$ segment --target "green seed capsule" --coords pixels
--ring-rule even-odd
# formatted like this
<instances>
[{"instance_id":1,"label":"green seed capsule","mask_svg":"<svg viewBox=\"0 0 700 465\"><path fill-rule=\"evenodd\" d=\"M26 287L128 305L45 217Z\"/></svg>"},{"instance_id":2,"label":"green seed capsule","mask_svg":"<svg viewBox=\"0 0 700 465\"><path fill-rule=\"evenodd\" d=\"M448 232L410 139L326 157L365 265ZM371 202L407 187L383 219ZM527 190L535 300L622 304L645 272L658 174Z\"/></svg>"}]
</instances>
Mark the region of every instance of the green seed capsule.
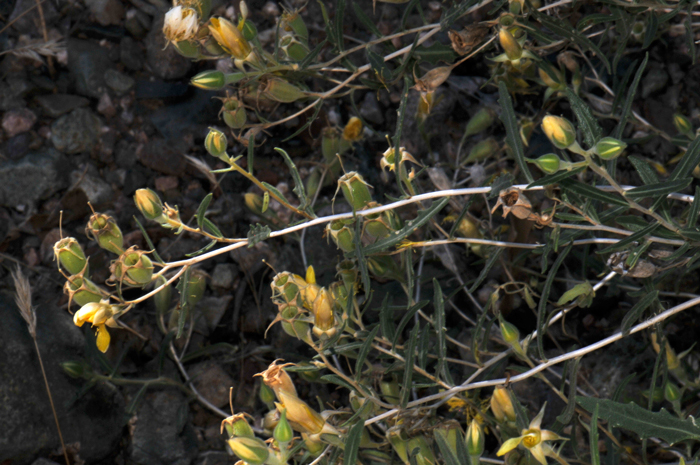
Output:
<instances>
[{"instance_id":1,"label":"green seed capsule","mask_svg":"<svg viewBox=\"0 0 700 465\"><path fill-rule=\"evenodd\" d=\"M99 247L116 254L121 255L123 251L123 236L118 226L113 218L108 215L100 213L94 213L90 218L86 230L86 236L98 242Z\"/></svg>"},{"instance_id":2,"label":"green seed capsule","mask_svg":"<svg viewBox=\"0 0 700 465\"><path fill-rule=\"evenodd\" d=\"M362 210L372 199L368 186L369 186L359 174L355 172L349 172L342 176L338 181L339 186L347 202L357 211Z\"/></svg>"},{"instance_id":3,"label":"green seed capsule","mask_svg":"<svg viewBox=\"0 0 700 465\"><path fill-rule=\"evenodd\" d=\"M206 289L206 275L204 272L197 270L193 270L190 274L188 284L188 294L186 297L189 305L192 306L196 305L203 297Z\"/></svg>"},{"instance_id":4,"label":"green seed capsule","mask_svg":"<svg viewBox=\"0 0 700 465\"><path fill-rule=\"evenodd\" d=\"M606 160L610 160L618 157L626 148L627 144L617 139L610 137L605 137L598 142L595 147L595 152L601 159Z\"/></svg>"},{"instance_id":5,"label":"green seed capsule","mask_svg":"<svg viewBox=\"0 0 700 465\"><path fill-rule=\"evenodd\" d=\"M326 230L338 247L344 252L351 252L355 250L354 237L354 230L349 226L349 222L346 220L335 220L327 225Z\"/></svg>"},{"instance_id":6,"label":"green seed capsule","mask_svg":"<svg viewBox=\"0 0 700 465\"><path fill-rule=\"evenodd\" d=\"M500 147L497 141L492 138L488 138L475 144L470 151L467 157L463 163L473 163L484 160L493 155L497 153Z\"/></svg>"},{"instance_id":7,"label":"green seed capsule","mask_svg":"<svg viewBox=\"0 0 700 465\"><path fill-rule=\"evenodd\" d=\"M170 309L170 305L172 300L172 286L169 284L162 288L153 298L158 314L164 314ZM157 276L159 277L155 280L154 287L157 288L163 285L167 282L166 278L162 276Z\"/></svg>"},{"instance_id":8,"label":"green seed capsule","mask_svg":"<svg viewBox=\"0 0 700 465\"><path fill-rule=\"evenodd\" d=\"M261 88L262 95L274 101L284 103L291 103L296 101L305 97L305 93L301 89L281 78L269 78L267 81Z\"/></svg>"},{"instance_id":9,"label":"green seed capsule","mask_svg":"<svg viewBox=\"0 0 700 465\"><path fill-rule=\"evenodd\" d=\"M209 131L205 139L205 147L209 154L217 158L226 153L227 145L227 138L225 134L221 131L215 128L209 128Z\"/></svg>"},{"instance_id":10,"label":"green seed capsule","mask_svg":"<svg viewBox=\"0 0 700 465\"><path fill-rule=\"evenodd\" d=\"M77 275L87 268L87 259L77 239L70 237L60 239L53 247L55 257L63 268L71 275Z\"/></svg>"},{"instance_id":11,"label":"green seed capsule","mask_svg":"<svg viewBox=\"0 0 700 465\"><path fill-rule=\"evenodd\" d=\"M74 302L81 307L91 302L98 303L105 297L96 284L84 277L76 276L72 276L64 285L64 293L68 295L70 302Z\"/></svg>"}]
</instances>

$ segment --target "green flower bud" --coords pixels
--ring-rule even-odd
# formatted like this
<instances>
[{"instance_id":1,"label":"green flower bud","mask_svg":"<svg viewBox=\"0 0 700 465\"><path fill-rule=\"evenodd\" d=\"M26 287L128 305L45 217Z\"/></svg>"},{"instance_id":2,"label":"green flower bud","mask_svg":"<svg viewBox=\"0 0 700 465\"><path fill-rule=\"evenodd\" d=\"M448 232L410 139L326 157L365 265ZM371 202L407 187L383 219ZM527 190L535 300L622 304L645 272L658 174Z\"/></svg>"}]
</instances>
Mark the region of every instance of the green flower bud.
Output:
<instances>
[{"instance_id":1,"label":"green flower bud","mask_svg":"<svg viewBox=\"0 0 700 465\"><path fill-rule=\"evenodd\" d=\"M281 444L285 444L289 443L293 439L294 433L290 424L286 417L286 409L282 409L279 421L275 427L273 431L273 436L276 441Z\"/></svg>"},{"instance_id":2,"label":"green flower bud","mask_svg":"<svg viewBox=\"0 0 700 465\"><path fill-rule=\"evenodd\" d=\"M364 180L362 176L355 172L348 172L338 180L338 184L346 200L353 208L356 211L362 210L372 199L368 186L369 186Z\"/></svg>"},{"instance_id":3,"label":"green flower bud","mask_svg":"<svg viewBox=\"0 0 700 465\"><path fill-rule=\"evenodd\" d=\"M73 237L61 238L53 247L55 257L63 268L71 275L77 275L87 269L87 259L79 242Z\"/></svg>"},{"instance_id":4,"label":"green flower bud","mask_svg":"<svg viewBox=\"0 0 700 465\"><path fill-rule=\"evenodd\" d=\"M506 321L502 320L500 324L501 333L504 340L510 345L519 344L520 339L519 330L512 324Z\"/></svg>"},{"instance_id":5,"label":"green flower bud","mask_svg":"<svg viewBox=\"0 0 700 465\"><path fill-rule=\"evenodd\" d=\"M495 119L495 112L491 109L487 107L483 107L468 120L465 130L465 138L482 132L491 127Z\"/></svg>"},{"instance_id":6,"label":"green flower bud","mask_svg":"<svg viewBox=\"0 0 700 465\"><path fill-rule=\"evenodd\" d=\"M204 272L197 270L192 270L189 277L188 286L188 294L186 297L189 305L194 306L203 298L206 287L206 275Z\"/></svg>"},{"instance_id":7,"label":"green flower bud","mask_svg":"<svg viewBox=\"0 0 700 465\"><path fill-rule=\"evenodd\" d=\"M72 276L64 285L64 293L69 296L69 302L75 302L81 307L92 302L100 302L104 297L104 295L98 287L91 281L83 276Z\"/></svg>"},{"instance_id":8,"label":"green flower bud","mask_svg":"<svg viewBox=\"0 0 700 465\"><path fill-rule=\"evenodd\" d=\"M269 458L270 452L265 443L256 437L235 437L228 440L227 444L234 454L244 461L251 465L262 465Z\"/></svg>"},{"instance_id":9,"label":"green flower bud","mask_svg":"<svg viewBox=\"0 0 700 465\"><path fill-rule=\"evenodd\" d=\"M472 163L484 160L493 155L497 153L500 147L497 141L493 138L489 138L479 142L472 147L467 157L463 163Z\"/></svg>"},{"instance_id":10,"label":"green flower bud","mask_svg":"<svg viewBox=\"0 0 700 465\"><path fill-rule=\"evenodd\" d=\"M664 388L664 396L666 400L670 402L674 402L679 400L681 396L681 392L679 388L673 383L668 381Z\"/></svg>"},{"instance_id":11,"label":"green flower bud","mask_svg":"<svg viewBox=\"0 0 700 465\"><path fill-rule=\"evenodd\" d=\"M150 189L138 189L134 195L134 202L141 213L149 220L159 221L162 218L164 206L160 198L157 193Z\"/></svg>"},{"instance_id":12,"label":"green flower bud","mask_svg":"<svg viewBox=\"0 0 700 465\"><path fill-rule=\"evenodd\" d=\"M219 157L226 153L227 145L227 139L225 134L221 131L215 128L210 128L208 133L205 139L205 147L209 154L215 157Z\"/></svg>"},{"instance_id":13,"label":"green flower bud","mask_svg":"<svg viewBox=\"0 0 700 465\"><path fill-rule=\"evenodd\" d=\"M78 379L89 379L92 377L93 371L91 367L87 363L83 362L69 361L60 364L65 373L69 375L70 377Z\"/></svg>"},{"instance_id":14,"label":"green flower bud","mask_svg":"<svg viewBox=\"0 0 700 465\"><path fill-rule=\"evenodd\" d=\"M471 422L467 431L466 440L467 451L471 457L479 457L483 454L485 445L485 438L481 427L475 419L471 421Z\"/></svg>"},{"instance_id":15,"label":"green flower bud","mask_svg":"<svg viewBox=\"0 0 700 465\"><path fill-rule=\"evenodd\" d=\"M689 119L680 113L673 114L673 121L675 126L678 131L688 137L693 138L694 136L694 132L692 124Z\"/></svg>"},{"instance_id":16,"label":"green flower bud","mask_svg":"<svg viewBox=\"0 0 700 465\"><path fill-rule=\"evenodd\" d=\"M207 90L221 90L226 84L226 79L223 72L216 70L208 70L198 74L191 79L190 84L196 87Z\"/></svg>"},{"instance_id":17,"label":"green flower bud","mask_svg":"<svg viewBox=\"0 0 700 465\"><path fill-rule=\"evenodd\" d=\"M606 160L611 160L618 157L625 149L628 145L617 139L610 137L606 137L599 140L595 147L595 152L601 159Z\"/></svg>"},{"instance_id":18,"label":"green flower bud","mask_svg":"<svg viewBox=\"0 0 700 465\"><path fill-rule=\"evenodd\" d=\"M526 160L531 163L536 164L543 172L547 174L551 174L555 173L564 167L565 162L562 162L556 154L551 153L549 154L543 155L536 159L531 159L527 158Z\"/></svg>"},{"instance_id":19,"label":"green flower bud","mask_svg":"<svg viewBox=\"0 0 700 465\"><path fill-rule=\"evenodd\" d=\"M164 314L170 309L170 305L172 300L172 286L169 284L164 287L159 292L155 294L153 298L156 309L159 314ZM161 275L162 276L158 276L154 283L154 288L158 288L167 282L167 279Z\"/></svg>"},{"instance_id":20,"label":"green flower bud","mask_svg":"<svg viewBox=\"0 0 700 465\"><path fill-rule=\"evenodd\" d=\"M119 255L123 254L123 236L118 226L112 217L108 215L100 213L94 213L90 218L86 230L86 235L97 242L100 247L106 250Z\"/></svg>"},{"instance_id":21,"label":"green flower bud","mask_svg":"<svg viewBox=\"0 0 700 465\"><path fill-rule=\"evenodd\" d=\"M343 220L335 220L327 225L326 230L327 234L329 234L338 247L344 252L351 252L355 250L354 235L354 231L350 226L353 221Z\"/></svg>"},{"instance_id":22,"label":"green flower bud","mask_svg":"<svg viewBox=\"0 0 700 465\"><path fill-rule=\"evenodd\" d=\"M551 115L548 115L543 118L542 124L542 128L545 134L552 143L559 149L565 149L567 148L576 142L576 131L572 123L568 120L564 118Z\"/></svg>"},{"instance_id":23,"label":"green flower bud","mask_svg":"<svg viewBox=\"0 0 700 465\"><path fill-rule=\"evenodd\" d=\"M274 101L284 103L291 103L305 97L305 93L301 89L281 78L269 78L260 88L262 95Z\"/></svg>"}]
</instances>

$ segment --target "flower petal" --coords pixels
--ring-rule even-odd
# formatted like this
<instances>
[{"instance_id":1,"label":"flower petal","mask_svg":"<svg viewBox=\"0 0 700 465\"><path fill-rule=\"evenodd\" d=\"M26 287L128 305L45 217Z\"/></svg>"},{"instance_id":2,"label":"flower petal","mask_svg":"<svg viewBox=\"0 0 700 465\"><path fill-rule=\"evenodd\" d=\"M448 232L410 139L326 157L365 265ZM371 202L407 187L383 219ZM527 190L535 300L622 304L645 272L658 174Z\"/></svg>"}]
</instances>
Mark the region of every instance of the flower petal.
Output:
<instances>
[{"instance_id":1,"label":"flower petal","mask_svg":"<svg viewBox=\"0 0 700 465\"><path fill-rule=\"evenodd\" d=\"M541 440L543 441L547 441L558 440L567 439L560 436L556 433L552 431L546 430L541 430Z\"/></svg>"},{"instance_id":2,"label":"flower petal","mask_svg":"<svg viewBox=\"0 0 700 465\"><path fill-rule=\"evenodd\" d=\"M539 444L529 449L535 459L543 465L547 465L547 463L544 451L542 445L542 443Z\"/></svg>"},{"instance_id":3,"label":"flower petal","mask_svg":"<svg viewBox=\"0 0 700 465\"><path fill-rule=\"evenodd\" d=\"M99 350L104 353L108 350L111 338L109 333L105 325L97 325L97 336L96 345Z\"/></svg>"},{"instance_id":4,"label":"flower petal","mask_svg":"<svg viewBox=\"0 0 700 465\"><path fill-rule=\"evenodd\" d=\"M522 436L520 437L512 438L505 441L497 452L497 456L502 456L516 448L520 444L522 440Z\"/></svg>"},{"instance_id":5,"label":"flower petal","mask_svg":"<svg viewBox=\"0 0 700 465\"><path fill-rule=\"evenodd\" d=\"M540 429L541 424L546 406L546 402L545 402L537 416L532 420L529 426L529 429Z\"/></svg>"}]
</instances>

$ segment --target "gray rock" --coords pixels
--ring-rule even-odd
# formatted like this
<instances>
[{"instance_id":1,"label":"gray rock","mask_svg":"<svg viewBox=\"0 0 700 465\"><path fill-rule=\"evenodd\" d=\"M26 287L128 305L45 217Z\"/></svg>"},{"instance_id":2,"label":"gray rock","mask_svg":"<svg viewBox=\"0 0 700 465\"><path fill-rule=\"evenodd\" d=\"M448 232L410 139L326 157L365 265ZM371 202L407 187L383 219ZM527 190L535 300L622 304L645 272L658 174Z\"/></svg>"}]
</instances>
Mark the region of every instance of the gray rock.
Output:
<instances>
[{"instance_id":1,"label":"gray rock","mask_svg":"<svg viewBox=\"0 0 700 465\"><path fill-rule=\"evenodd\" d=\"M5 83L0 83L0 111L6 111L19 109L24 108L26 104L22 96L16 93L9 84Z\"/></svg>"},{"instance_id":2,"label":"gray rock","mask_svg":"<svg viewBox=\"0 0 700 465\"><path fill-rule=\"evenodd\" d=\"M76 170L71 173L70 178L70 184L84 193L88 201L96 207L100 205L108 202L113 199L114 193L110 185L99 177L86 172L85 175L83 170Z\"/></svg>"},{"instance_id":3,"label":"gray rock","mask_svg":"<svg viewBox=\"0 0 700 465\"><path fill-rule=\"evenodd\" d=\"M85 0L86 5L94 16L98 23L104 26L120 24L124 14L124 8L120 0Z\"/></svg>"},{"instance_id":4,"label":"gray rock","mask_svg":"<svg viewBox=\"0 0 700 465\"><path fill-rule=\"evenodd\" d=\"M365 96L359 110L361 116L371 123L377 124L381 124L384 122L384 118L383 113L377 100L375 92L368 92Z\"/></svg>"},{"instance_id":5,"label":"gray rock","mask_svg":"<svg viewBox=\"0 0 700 465\"><path fill-rule=\"evenodd\" d=\"M188 405L186 398L179 392L174 390L152 392L146 395L137 412L133 426L131 446L131 460L140 465L189 465L197 454L197 440L191 424L187 421Z\"/></svg>"},{"instance_id":6,"label":"gray rock","mask_svg":"<svg viewBox=\"0 0 700 465\"><path fill-rule=\"evenodd\" d=\"M64 438L66 444L80 442L79 456L88 463L97 463L112 454L118 445L122 435L124 402L117 390L111 384L99 383L76 400L76 395L83 385L82 381L73 380L64 373L60 365L64 362L83 358L84 339L81 330L73 324L71 316L48 301L41 301L36 305L37 317L37 340ZM29 463L39 455L45 456L59 448L59 440L33 342L11 296L0 295L0 365L0 431L0 459L9 463ZM34 297L40 299L37 284Z\"/></svg>"},{"instance_id":7,"label":"gray rock","mask_svg":"<svg viewBox=\"0 0 700 465\"><path fill-rule=\"evenodd\" d=\"M68 63L68 67L75 81L75 86L77 93L88 97L99 98L106 89L104 78L105 71L113 66L108 56L107 50L98 45L96 42L73 39L69 39L67 43Z\"/></svg>"},{"instance_id":8,"label":"gray rock","mask_svg":"<svg viewBox=\"0 0 700 465\"><path fill-rule=\"evenodd\" d=\"M51 149L45 153L31 153L16 161L8 161L0 164L0 205L11 207L25 206L32 205L37 201L48 197L67 185L66 178L59 168L61 161L60 154Z\"/></svg>"},{"instance_id":9,"label":"gray rock","mask_svg":"<svg viewBox=\"0 0 700 465\"><path fill-rule=\"evenodd\" d=\"M99 140L101 121L89 109L79 108L66 115L62 116L52 124L51 131L51 139L56 149L69 154L91 151Z\"/></svg>"},{"instance_id":10,"label":"gray rock","mask_svg":"<svg viewBox=\"0 0 700 465\"><path fill-rule=\"evenodd\" d=\"M192 64L190 60L182 56L171 46L166 47L167 43L162 32L163 24L163 16L161 16L154 24L146 38L147 65L155 76L166 80L183 78L188 72Z\"/></svg>"},{"instance_id":11,"label":"gray rock","mask_svg":"<svg viewBox=\"0 0 700 465\"><path fill-rule=\"evenodd\" d=\"M234 382L230 375L218 364L212 361L206 361L193 366L189 372L194 384L196 388L203 397L218 407L223 407L229 405L229 389L233 386Z\"/></svg>"},{"instance_id":12,"label":"gray rock","mask_svg":"<svg viewBox=\"0 0 700 465\"><path fill-rule=\"evenodd\" d=\"M39 458L32 463L32 465L61 465L56 462L45 458Z\"/></svg>"},{"instance_id":13,"label":"gray rock","mask_svg":"<svg viewBox=\"0 0 700 465\"><path fill-rule=\"evenodd\" d=\"M642 97L646 98L653 93L664 88L669 79L668 73L663 68L652 68L645 76L642 82Z\"/></svg>"},{"instance_id":14,"label":"gray rock","mask_svg":"<svg viewBox=\"0 0 700 465\"><path fill-rule=\"evenodd\" d=\"M106 84L118 94L122 94L127 92L134 87L135 82L132 78L125 74L113 69L108 69L105 73L104 77Z\"/></svg>"},{"instance_id":15,"label":"gray rock","mask_svg":"<svg viewBox=\"0 0 700 465\"><path fill-rule=\"evenodd\" d=\"M140 43L127 36L120 41L120 59L122 64L131 71L139 71L143 66L145 58L143 49Z\"/></svg>"},{"instance_id":16,"label":"gray rock","mask_svg":"<svg viewBox=\"0 0 700 465\"><path fill-rule=\"evenodd\" d=\"M208 334L216 330L233 297L230 295L226 295L222 297L206 297L202 299L198 305L199 310L203 318L197 321L196 325L196 329L200 330L203 334Z\"/></svg>"},{"instance_id":17,"label":"gray rock","mask_svg":"<svg viewBox=\"0 0 700 465\"><path fill-rule=\"evenodd\" d=\"M184 173L187 165L186 160L180 152L176 150L168 143L164 140L160 139L152 139L149 143L142 147L140 146L137 151L137 155L140 162L147 167L159 172L170 175L178 176Z\"/></svg>"},{"instance_id":18,"label":"gray rock","mask_svg":"<svg viewBox=\"0 0 700 465\"><path fill-rule=\"evenodd\" d=\"M229 289L232 287L234 278L238 271L236 266L232 264L217 264L211 274L212 276L211 283L212 287L225 289Z\"/></svg>"},{"instance_id":19,"label":"gray rock","mask_svg":"<svg viewBox=\"0 0 700 465\"><path fill-rule=\"evenodd\" d=\"M14 9L9 18L8 23L11 23L13 28L22 34L37 33L37 24L38 14L22 14L31 8L35 8L36 4L34 0L17 0L14 5ZM57 10L53 2L43 2L42 5L44 20L47 24L52 24L56 21L58 14Z\"/></svg>"},{"instance_id":20,"label":"gray rock","mask_svg":"<svg viewBox=\"0 0 700 465\"><path fill-rule=\"evenodd\" d=\"M145 37L151 27L151 20L149 14L155 16L159 16L160 14L157 9L154 8L149 5L140 4L139 7L148 7L147 9L153 8L154 12L145 12L135 8L129 9L126 14L126 20L124 21L124 25L128 32L134 37L141 39Z\"/></svg>"},{"instance_id":21,"label":"gray rock","mask_svg":"<svg viewBox=\"0 0 700 465\"><path fill-rule=\"evenodd\" d=\"M28 131L33 127L37 119L37 117L31 110L24 108L25 109L9 111L4 114L2 118L2 127L9 138Z\"/></svg>"},{"instance_id":22,"label":"gray rock","mask_svg":"<svg viewBox=\"0 0 700 465\"><path fill-rule=\"evenodd\" d=\"M57 118L66 113L78 108L87 106L90 102L87 98L74 95L64 94L47 94L36 97L36 100L42 108L45 115L53 118Z\"/></svg>"}]
</instances>

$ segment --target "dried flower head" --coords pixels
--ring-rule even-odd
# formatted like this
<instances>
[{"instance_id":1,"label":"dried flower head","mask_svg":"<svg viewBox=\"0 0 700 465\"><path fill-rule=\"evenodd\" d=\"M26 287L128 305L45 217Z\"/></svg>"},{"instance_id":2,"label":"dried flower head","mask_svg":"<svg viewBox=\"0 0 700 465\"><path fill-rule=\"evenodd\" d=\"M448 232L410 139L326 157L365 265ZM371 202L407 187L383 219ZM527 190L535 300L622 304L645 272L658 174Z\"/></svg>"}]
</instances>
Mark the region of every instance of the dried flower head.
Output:
<instances>
[{"instance_id":1,"label":"dried flower head","mask_svg":"<svg viewBox=\"0 0 700 465\"><path fill-rule=\"evenodd\" d=\"M163 28L163 33L169 42L178 42L188 40L193 38L197 32L199 27L199 21L197 13L194 9L183 7L179 5L166 12Z\"/></svg>"},{"instance_id":2,"label":"dried flower head","mask_svg":"<svg viewBox=\"0 0 700 465\"><path fill-rule=\"evenodd\" d=\"M514 216L520 219L528 219L532 213L532 206L530 202L520 189L515 187L511 187L500 192L498 200L491 213L495 212L499 206L503 206L503 218L506 218L508 214L512 212Z\"/></svg>"}]
</instances>

